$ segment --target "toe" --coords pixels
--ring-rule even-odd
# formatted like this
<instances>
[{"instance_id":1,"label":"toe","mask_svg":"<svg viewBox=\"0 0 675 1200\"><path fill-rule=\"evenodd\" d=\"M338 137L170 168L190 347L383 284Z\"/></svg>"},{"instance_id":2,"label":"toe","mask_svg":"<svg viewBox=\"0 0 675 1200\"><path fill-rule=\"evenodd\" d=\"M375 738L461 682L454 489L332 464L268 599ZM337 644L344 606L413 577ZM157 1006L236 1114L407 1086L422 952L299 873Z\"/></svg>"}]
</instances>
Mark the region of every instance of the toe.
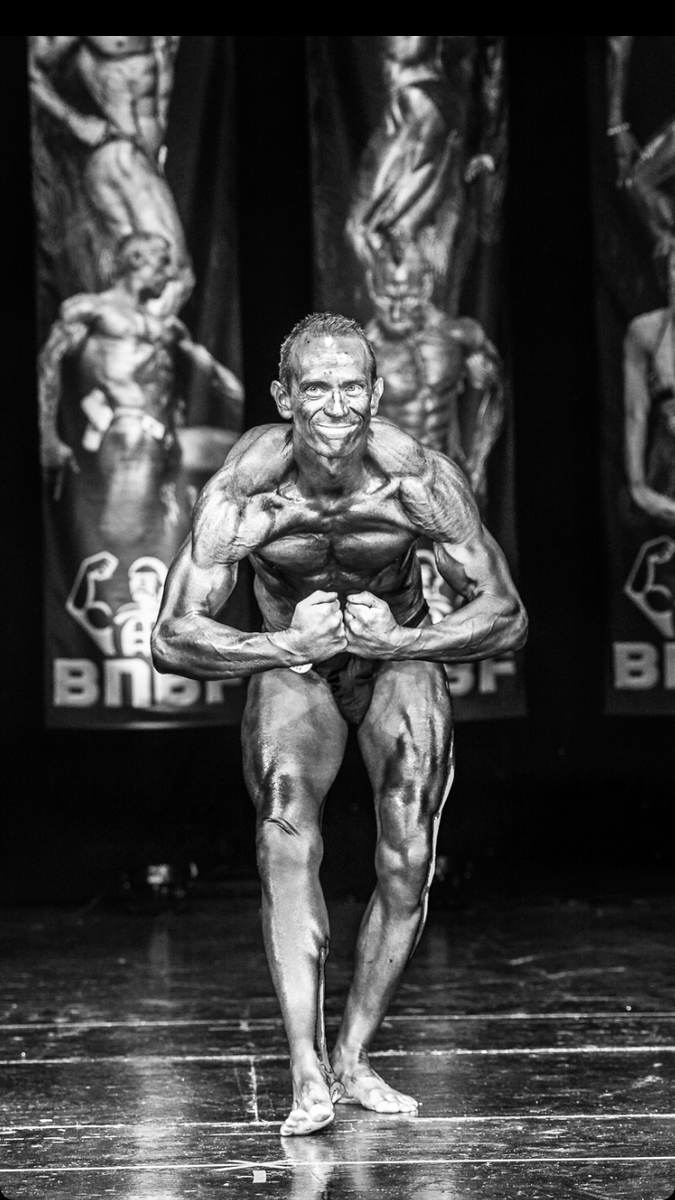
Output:
<instances>
[{"instance_id":1,"label":"toe","mask_svg":"<svg viewBox=\"0 0 675 1200\"><path fill-rule=\"evenodd\" d=\"M335 1115L332 1108L324 1104L317 1103L311 1106L309 1111L299 1108L292 1110L286 1120L281 1126L280 1133L282 1137L293 1136L302 1136L316 1132L325 1127L333 1121Z\"/></svg>"}]
</instances>

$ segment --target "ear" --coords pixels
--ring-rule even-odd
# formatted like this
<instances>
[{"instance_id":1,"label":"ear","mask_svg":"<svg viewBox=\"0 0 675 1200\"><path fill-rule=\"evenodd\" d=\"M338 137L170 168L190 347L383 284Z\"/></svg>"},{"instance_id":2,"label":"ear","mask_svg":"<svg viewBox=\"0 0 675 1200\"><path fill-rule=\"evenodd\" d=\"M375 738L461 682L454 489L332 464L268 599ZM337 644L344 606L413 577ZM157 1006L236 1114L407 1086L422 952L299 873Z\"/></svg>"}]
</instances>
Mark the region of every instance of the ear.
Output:
<instances>
[{"instance_id":1,"label":"ear","mask_svg":"<svg viewBox=\"0 0 675 1200\"><path fill-rule=\"evenodd\" d=\"M370 409L371 416L374 416L377 412L379 404L384 388L384 381L382 377L378 377L375 381L371 392Z\"/></svg>"},{"instance_id":2,"label":"ear","mask_svg":"<svg viewBox=\"0 0 675 1200\"><path fill-rule=\"evenodd\" d=\"M290 420L292 417L291 401L286 390L277 379L270 384L270 392L275 402L280 415L285 420Z\"/></svg>"}]
</instances>

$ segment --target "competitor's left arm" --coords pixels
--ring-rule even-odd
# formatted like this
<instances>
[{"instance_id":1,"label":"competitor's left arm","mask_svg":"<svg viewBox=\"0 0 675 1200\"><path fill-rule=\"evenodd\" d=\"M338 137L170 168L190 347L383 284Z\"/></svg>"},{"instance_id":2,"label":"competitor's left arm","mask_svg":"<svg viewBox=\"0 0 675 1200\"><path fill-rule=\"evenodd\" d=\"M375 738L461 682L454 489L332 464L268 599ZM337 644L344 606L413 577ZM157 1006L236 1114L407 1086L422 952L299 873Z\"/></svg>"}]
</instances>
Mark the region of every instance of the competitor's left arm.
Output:
<instances>
[{"instance_id":1,"label":"competitor's left arm","mask_svg":"<svg viewBox=\"0 0 675 1200\"><path fill-rule=\"evenodd\" d=\"M367 592L349 596L345 610L344 621L350 651L362 657L392 660L418 659L445 662L476 660L522 648L526 640L528 623L526 612L512 579L504 554L495 540L481 523L475 502L464 477L455 465L444 459L435 463L431 487L420 478L409 486L406 507L414 513L422 531L433 540L436 560L442 577L453 589L464 597L464 604L435 624L412 628L398 625L386 601Z\"/></svg>"},{"instance_id":2,"label":"competitor's left arm","mask_svg":"<svg viewBox=\"0 0 675 1200\"><path fill-rule=\"evenodd\" d=\"M223 406L225 423L228 429L241 431L243 424L243 412L244 392L243 385L235 374L216 359L205 346L194 342L187 328L176 317L175 324L177 335L177 348L190 362L195 369L210 379L211 385L219 397Z\"/></svg>"}]
</instances>

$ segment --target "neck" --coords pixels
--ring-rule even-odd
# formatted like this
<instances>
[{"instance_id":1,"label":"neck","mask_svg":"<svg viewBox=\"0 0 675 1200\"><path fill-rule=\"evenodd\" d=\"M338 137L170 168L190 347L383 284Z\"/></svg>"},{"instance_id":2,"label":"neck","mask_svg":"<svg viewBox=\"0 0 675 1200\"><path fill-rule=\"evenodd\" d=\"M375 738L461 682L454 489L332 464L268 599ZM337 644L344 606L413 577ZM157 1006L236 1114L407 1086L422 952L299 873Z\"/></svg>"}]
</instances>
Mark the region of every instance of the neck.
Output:
<instances>
[{"instance_id":1,"label":"neck","mask_svg":"<svg viewBox=\"0 0 675 1200\"><path fill-rule=\"evenodd\" d=\"M356 492L364 480L365 470L366 442L359 443L350 454L335 457L319 454L296 435L294 430L293 445L293 455L298 471L298 486L305 494L322 495L328 494L343 495Z\"/></svg>"}]
</instances>

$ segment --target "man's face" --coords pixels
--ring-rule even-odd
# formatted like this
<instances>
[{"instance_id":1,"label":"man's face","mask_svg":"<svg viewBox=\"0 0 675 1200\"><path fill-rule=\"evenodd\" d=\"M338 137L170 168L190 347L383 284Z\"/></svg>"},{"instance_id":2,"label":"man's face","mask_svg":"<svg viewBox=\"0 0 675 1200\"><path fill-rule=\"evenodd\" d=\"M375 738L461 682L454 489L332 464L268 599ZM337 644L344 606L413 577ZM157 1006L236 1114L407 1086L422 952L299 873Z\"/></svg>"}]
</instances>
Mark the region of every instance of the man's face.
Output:
<instances>
[{"instance_id":1,"label":"man's face","mask_svg":"<svg viewBox=\"0 0 675 1200\"><path fill-rule=\"evenodd\" d=\"M134 275L139 284L142 295L149 298L159 298L170 280L176 276L172 266L170 248L163 238L156 241L149 243L144 247L138 257L138 262L134 269Z\"/></svg>"},{"instance_id":2,"label":"man's face","mask_svg":"<svg viewBox=\"0 0 675 1200\"><path fill-rule=\"evenodd\" d=\"M162 584L156 572L151 570L142 569L129 572L129 590L132 600L138 603L142 606L152 604L158 605Z\"/></svg>"},{"instance_id":3,"label":"man's face","mask_svg":"<svg viewBox=\"0 0 675 1200\"><path fill-rule=\"evenodd\" d=\"M395 270L377 271L369 278L369 291L378 323L393 338L403 338L424 327L431 288L431 276L421 271L408 271L400 267Z\"/></svg>"},{"instance_id":4,"label":"man's face","mask_svg":"<svg viewBox=\"0 0 675 1200\"><path fill-rule=\"evenodd\" d=\"M334 458L347 455L360 443L365 441L371 418L377 410L383 386L381 378L371 385L370 364L366 349L357 337L306 336L294 348L294 376L288 392L278 381L272 385L272 392L282 417L293 420L296 435L317 453L325 457Z\"/></svg>"}]
</instances>

